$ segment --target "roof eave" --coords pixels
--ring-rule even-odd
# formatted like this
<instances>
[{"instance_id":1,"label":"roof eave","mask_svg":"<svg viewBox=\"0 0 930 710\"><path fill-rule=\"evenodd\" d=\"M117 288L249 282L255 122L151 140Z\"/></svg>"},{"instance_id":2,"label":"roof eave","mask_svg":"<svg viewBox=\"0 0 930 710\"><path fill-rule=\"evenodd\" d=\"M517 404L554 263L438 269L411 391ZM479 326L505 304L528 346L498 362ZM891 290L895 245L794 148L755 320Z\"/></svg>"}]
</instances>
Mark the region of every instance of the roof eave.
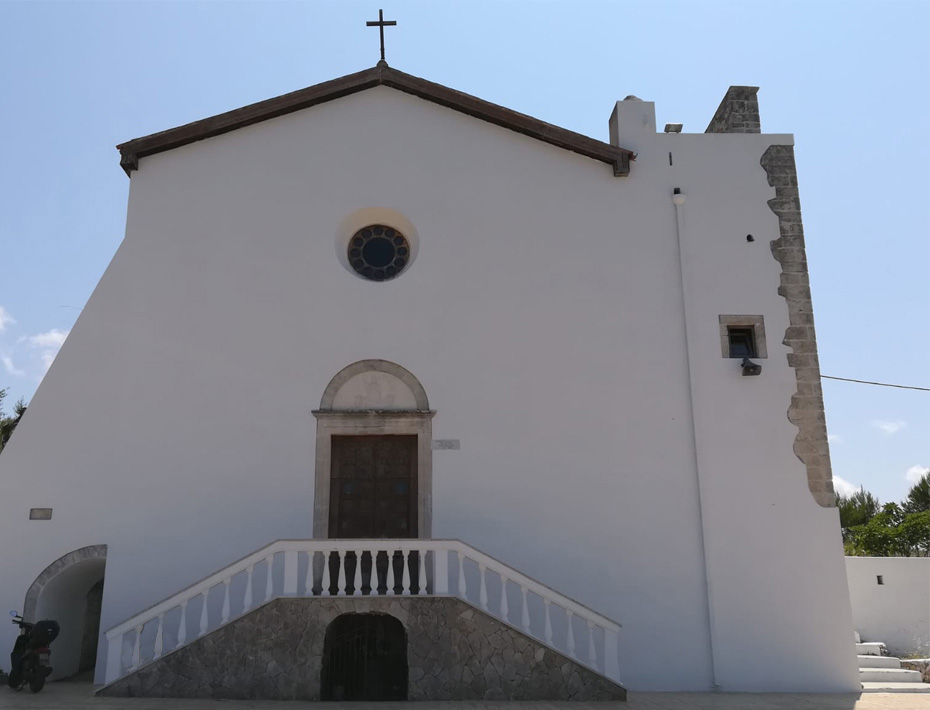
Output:
<instances>
[{"instance_id":1,"label":"roof eave","mask_svg":"<svg viewBox=\"0 0 930 710\"><path fill-rule=\"evenodd\" d=\"M545 122L478 98L388 67L375 67L366 70L164 131L128 141L117 146L121 154L121 166L128 175L138 168L139 159L313 106L380 85L393 88L553 145L611 165L615 176L627 176L632 152Z\"/></svg>"}]
</instances>

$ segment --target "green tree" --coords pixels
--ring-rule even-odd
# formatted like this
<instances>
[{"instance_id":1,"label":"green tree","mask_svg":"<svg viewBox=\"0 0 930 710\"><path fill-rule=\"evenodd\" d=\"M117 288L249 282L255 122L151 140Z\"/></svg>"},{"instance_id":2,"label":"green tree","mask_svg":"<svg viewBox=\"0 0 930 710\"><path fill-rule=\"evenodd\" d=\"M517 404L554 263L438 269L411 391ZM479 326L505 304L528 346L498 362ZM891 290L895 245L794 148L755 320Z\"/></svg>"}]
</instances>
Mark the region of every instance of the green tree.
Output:
<instances>
[{"instance_id":1,"label":"green tree","mask_svg":"<svg viewBox=\"0 0 930 710\"><path fill-rule=\"evenodd\" d=\"M839 510L841 527L843 531L844 540L848 539L848 530L853 527L863 525L869 522L880 511L880 503L874 495L860 487L858 491L849 496L836 495L836 505Z\"/></svg>"},{"instance_id":2,"label":"green tree","mask_svg":"<svg viewBox=\"0 0 930 710\"><path fill-rule=\"evenodd\" d=\"M917 513L926 511L930 511L930 470L929 468L918 481L910 490L907 498L902 505L905 511L909 513Z\"/></svg>"},{"instance_id":3,"label":"green tree","mask_svg":"<svg viewBox=\"0 0 930 710\"><path fill-rule=\"evenodd\" d=\"M914 556L930 556L930 511L907 513L902 506L896 503L888 503L865 524L849 528L845 541L846 554L857 556L874 556L878 557L895 556L909 557Z\"/></svg>"},{"instance_id":4,"label":"green tree","mask_svg":"<svg viewBox=\"0 0 930 710\"><path fill-rule=\"evenodd\" d=\"M8 417L4 412L2 404L7 395L6 389L0 389L0 452L2 452L12 433L18 423L26 410L25 402L21 399L14 405L12 415Z\"/></svg>"}]
</instances>

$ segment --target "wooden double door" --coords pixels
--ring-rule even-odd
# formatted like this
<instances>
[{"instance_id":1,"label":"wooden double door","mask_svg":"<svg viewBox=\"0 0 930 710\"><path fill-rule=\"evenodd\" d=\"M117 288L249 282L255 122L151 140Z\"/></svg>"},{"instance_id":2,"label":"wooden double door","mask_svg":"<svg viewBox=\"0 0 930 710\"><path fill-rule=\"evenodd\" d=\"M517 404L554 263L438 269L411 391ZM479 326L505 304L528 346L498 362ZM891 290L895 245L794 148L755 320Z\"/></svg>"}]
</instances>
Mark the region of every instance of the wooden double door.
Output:
<instances>
[{"instance_id":1,"label":"wooden double door","mask_svg":"<svg viewBox=\"0 0 930 710\"><path fill-rule=\"evenodd\" d=\"M329 525L329 538L418 538L417 435L386 435L381 436L333 436Z\"/></svg>"}]
</instances>

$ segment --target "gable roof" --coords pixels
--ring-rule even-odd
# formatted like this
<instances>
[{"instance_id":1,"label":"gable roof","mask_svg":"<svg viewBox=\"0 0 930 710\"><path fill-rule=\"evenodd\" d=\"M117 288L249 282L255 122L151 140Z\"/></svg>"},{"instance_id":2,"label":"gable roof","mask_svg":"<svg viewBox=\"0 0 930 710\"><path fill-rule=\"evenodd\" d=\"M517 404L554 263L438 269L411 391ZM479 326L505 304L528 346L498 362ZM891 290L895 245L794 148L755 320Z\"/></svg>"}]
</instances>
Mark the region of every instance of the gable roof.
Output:
<instances>
[{"instance_id":1,"label":"gable roof","mask_svg":"<svg viewBox=\"0 0 930 710\"><path fill-rule=\"evenodd\" d=\"M131 140L117 146L121 154L120 164L128 175L138 168L139 158L169 150L381 85L390 87L536 139L611 165L615 176L628 175L632 152L591 138L449 88L399 71L386 66L377 66L362 71L164 131Z\"/></svg>"}]
</instances>

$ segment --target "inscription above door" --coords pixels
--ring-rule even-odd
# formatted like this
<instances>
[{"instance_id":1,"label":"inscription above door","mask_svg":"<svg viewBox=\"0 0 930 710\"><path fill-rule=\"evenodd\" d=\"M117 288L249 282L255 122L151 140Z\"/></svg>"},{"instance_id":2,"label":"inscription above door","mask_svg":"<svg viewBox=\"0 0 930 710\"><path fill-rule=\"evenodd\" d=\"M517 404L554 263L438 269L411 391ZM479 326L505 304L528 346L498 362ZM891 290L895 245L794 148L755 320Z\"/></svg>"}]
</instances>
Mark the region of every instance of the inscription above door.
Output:
<instances>
[{"instance_id":1,"label":"inscription above door","mask_svg":"<svg viewBox=\"0 0 930 710\"><path fill-rule=\"evenodd\" d=\"M417 520L417 436L386 435L382 436L332 436L332 457L329 532L330 538L414 538L418 537Z\"/></svg>"}]
</instances>

